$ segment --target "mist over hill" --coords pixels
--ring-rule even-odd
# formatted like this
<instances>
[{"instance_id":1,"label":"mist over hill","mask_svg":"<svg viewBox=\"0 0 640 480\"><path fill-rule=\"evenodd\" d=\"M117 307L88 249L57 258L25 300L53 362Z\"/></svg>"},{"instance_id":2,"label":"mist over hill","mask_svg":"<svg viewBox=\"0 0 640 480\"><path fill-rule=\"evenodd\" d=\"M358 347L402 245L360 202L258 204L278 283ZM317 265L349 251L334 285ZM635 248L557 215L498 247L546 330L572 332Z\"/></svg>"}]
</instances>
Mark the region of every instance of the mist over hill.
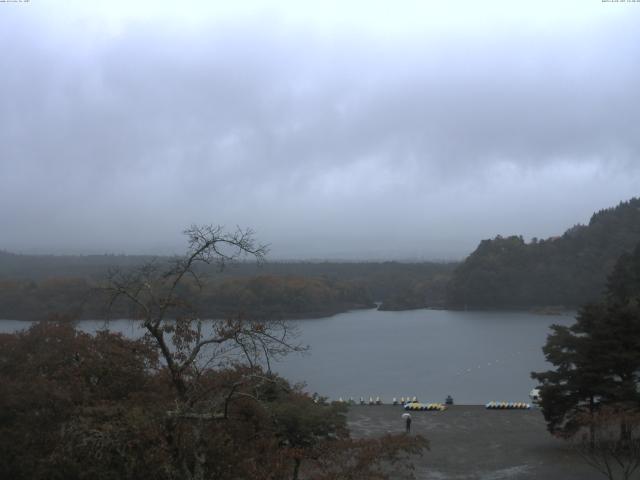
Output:
<instances>
[{"instance_id":1,"label":"mist over hill","mask_svg":"<svg viewBox=\"0 0 640 480\"><path fill-rule=\"evenodd\" d=\"M533 238L529 243L520 236L501 236L481 241L476 250L456 268L449 287L448 305L459 308L526 308L540 306L556 306L573 307L596 300L604 290L606 279L620 255L631 251L640 241L640 198L633 198L614 207L601 210L593 214L587 225L576 225L570 228L561 236L544 239Z\"/></svg>"},{"instance_id":2,"label":"mist over hill","mask_svg":"<svg viewBox=\"0 0 640 480\"><path fill-rule=\"evenodd\" d=\"M310 261L268 262L260 266L250 262L235 263L220 271L213 266L206 273L211 283L200 306L209 315L227 315L236 310L259 316L292 317L322 316L354 308L367 308L380 301L386 310L402 310L419 308L524 309L549 306L571 308L597 299L605 287L606 278L618 258L633 249L640 241L640 198L633 198L614 207L601 210L593 214L587 225L576 224L560 236L527 241L521 236L499 236L483 241L462 263L422 262L354 262ZM100 286L111 268L130 269L151 261L168 262L171 257L120 255L57 256L53 255L21 255L0 251L0 318L32 318L39 312L71 314L79 318L103 317L105 313L98 297L89 294Z\"/></svg>"}]
</instances>

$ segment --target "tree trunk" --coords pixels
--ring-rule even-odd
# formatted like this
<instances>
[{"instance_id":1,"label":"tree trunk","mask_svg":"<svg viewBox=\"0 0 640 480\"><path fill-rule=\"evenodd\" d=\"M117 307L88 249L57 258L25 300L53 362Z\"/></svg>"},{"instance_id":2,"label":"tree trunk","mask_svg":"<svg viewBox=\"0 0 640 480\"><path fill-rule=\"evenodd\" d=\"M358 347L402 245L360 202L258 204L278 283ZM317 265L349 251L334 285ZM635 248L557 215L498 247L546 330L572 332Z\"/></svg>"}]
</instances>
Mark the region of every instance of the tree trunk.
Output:
<instances>
[{"instance_id":1,"label":"tree trunk","mask_svg":"<svg viewBox=\"0 0 640 480\"><path fill-rule=\"evenodd\" d=\"M595 448L596 427L594 423L594 416L595 404L594 397L590 395L589 404L590 415L589 430L589 447L592 452Z\"/></svg>"},{"instance_id":2,"label":"tree trunk","mask_svg":"<svg viewBox=\"0 0 640 480\"><path fill-rule=\"evenodd\" d=\"M299 458L295 458L294 461L294 468L292 480L298 480L299 473L299 469L301 464L301 459Z\"/></svg>"}]
</instances>

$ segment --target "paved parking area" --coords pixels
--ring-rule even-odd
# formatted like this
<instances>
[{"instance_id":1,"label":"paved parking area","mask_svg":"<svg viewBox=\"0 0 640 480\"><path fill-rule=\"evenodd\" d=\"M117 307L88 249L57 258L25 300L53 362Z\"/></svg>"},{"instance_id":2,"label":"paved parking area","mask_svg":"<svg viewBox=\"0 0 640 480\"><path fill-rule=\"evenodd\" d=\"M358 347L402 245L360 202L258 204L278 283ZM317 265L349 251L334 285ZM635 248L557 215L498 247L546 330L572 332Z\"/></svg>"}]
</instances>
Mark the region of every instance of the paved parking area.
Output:
<instances>
[{"instance_id":1,"label":"paved parking area","mask_svg":"<svg viewBox=\"0 0 640 480\"><path fill-rule=\"evenodd\" d=\"M606 478L585 463L567 442L553 438L547 431L542 414L539 410L487 410L482 406L453 406L442 412L412 412L412 434L421 434L431 442L431 450L415 460L416 478L423 480L482 480L531 479L554 480L601 480ZM396 433L404 431L403 410L401 406L355 406L349 409L348 420L353 437L374 436L389 432Z\"/></svg>"}]
</instances>

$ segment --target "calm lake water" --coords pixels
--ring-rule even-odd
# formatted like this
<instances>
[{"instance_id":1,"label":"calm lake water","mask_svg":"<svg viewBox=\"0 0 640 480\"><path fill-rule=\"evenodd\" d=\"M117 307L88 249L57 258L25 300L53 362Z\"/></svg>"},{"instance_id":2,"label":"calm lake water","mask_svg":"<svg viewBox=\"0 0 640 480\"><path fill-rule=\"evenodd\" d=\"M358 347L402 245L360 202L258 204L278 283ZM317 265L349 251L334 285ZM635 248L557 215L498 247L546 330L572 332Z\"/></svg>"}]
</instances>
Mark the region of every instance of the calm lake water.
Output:
<instances>
[{"instance_id":1,"label":"calm lake water","mask_svg":"<svg viewBox=\"0 0 640 480\"><path fill-rule=\"evenodd\" d=\"M360 310L319 319L297 321L301 342L310 346L309 354L291 355L271 367L293 382L306 381L308 390L335 399L339 398L379 396L388 403L393 397L414 396L425 402L444 401L447 394L452 395L456 403L477 404L492 400L509 401L528 401L528 393L536 384L530 379L529 372L548 368L541 350L552 323L567 325L574 321L572 316L547 316L518 312L472 312L425 310L398 312L382 312L375 310ZM133 337L139 336L141 332L136 323L128 320L118 320L109 322L109 328ZM0 322L0 331L7 332L26 327L27 323L4 320ZM93 331L104 327L103 321L80 321L82 330Z\"/></svg>"}]
</instances>

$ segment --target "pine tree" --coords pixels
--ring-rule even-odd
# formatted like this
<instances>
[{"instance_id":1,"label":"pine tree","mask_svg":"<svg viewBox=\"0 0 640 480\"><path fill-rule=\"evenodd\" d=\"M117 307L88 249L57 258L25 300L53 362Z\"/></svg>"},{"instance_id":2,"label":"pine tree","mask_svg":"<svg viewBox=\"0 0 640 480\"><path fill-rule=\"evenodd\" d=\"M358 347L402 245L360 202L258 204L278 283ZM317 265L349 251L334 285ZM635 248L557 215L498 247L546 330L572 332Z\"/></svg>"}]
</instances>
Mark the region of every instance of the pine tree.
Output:
<instances>
[{"instance_id":1,"label":"pine tree","mask_svg":"<svg viewBox=\"0 0 640 480\"><path fill-rule=\"evenodd\" d=\"M606 295L600 303L586 305L580 309L575 324L569 327L554 325L543 350L547 359L556 368L545 372L533 372L531 377L541 382L541 406L550 432L563 436L573 436L584 424L585 413L593 414L600 405L610 405L627 409L640 409L640 281L640 244L633 253L622 255L609 278Z\"/></svg>"}]
</instances>

